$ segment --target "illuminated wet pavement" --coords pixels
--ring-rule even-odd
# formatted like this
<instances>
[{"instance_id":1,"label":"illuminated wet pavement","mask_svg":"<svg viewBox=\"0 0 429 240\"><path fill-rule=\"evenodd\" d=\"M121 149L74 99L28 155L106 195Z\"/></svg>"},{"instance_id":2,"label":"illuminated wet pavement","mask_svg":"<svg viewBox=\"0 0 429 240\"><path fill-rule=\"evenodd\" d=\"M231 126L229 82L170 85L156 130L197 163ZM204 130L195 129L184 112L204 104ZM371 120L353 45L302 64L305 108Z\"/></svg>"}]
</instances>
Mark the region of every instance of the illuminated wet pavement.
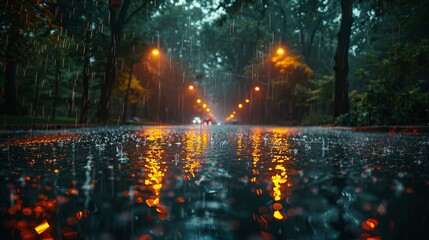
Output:
<instances>
[{"instance_id":1,"label":"illuminated wet pavement","mask_svg":"<svg viewBox=\"0 0 429 240\"><path fill-rule=\"evenodd\" d=\"M232 126L186 127L136 127L97 128L35 134L31 136L3 135L0 144L0 215L2 226L0 239L241 239L425 239L429 233L429 135L403 135L384 133L360 133L322 128L264 128Z\"/></svg>"}]
</instances>

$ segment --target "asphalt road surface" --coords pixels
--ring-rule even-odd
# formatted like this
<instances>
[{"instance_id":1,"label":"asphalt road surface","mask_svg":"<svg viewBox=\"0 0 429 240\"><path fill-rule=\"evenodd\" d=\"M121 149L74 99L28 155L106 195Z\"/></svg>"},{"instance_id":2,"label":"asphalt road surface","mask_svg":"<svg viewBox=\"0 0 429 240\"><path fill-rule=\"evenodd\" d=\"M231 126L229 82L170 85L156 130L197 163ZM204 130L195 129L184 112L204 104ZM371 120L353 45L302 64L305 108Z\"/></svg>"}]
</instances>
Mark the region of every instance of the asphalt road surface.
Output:
<instances>
[{"instance_id":1,"label":"asphalt road surface","mask_svg":"<svg viewBox=\"0 0 429 240\"><path fill-rule=\"evenodd\" d=\"M2 226L0 239L234 239L425 239L429 232L429 134L362 133L326 128L286 128L231 126L193 126L180 127L107 127L48 132L25 132L3 136L0 143L0 218Z\"/></svg>"}]
</instances>

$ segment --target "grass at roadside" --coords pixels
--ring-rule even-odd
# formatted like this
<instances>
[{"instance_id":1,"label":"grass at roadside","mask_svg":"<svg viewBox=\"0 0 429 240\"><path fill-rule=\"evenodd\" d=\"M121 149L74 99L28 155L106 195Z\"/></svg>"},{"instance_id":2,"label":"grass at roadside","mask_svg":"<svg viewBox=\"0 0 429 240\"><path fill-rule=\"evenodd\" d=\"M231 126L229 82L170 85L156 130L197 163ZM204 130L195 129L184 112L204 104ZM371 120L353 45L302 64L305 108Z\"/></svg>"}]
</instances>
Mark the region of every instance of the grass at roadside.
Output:
<instances>
[{"instance_id":1,"label":"grass at roadside","mask_svg":"<svg viewBox=\"0 0 429 240\"><path fill-rule=\"evenodd\" d=\"M64 117L57 117L53 122L52 119L46 118L37 117L33 118L30 116L17 116L1 115L0 121L1 120L1 125L19 125L40 124L73 124L78 123L78 119L74 118Z\"/></svg>"},{"instance_id":2,"label":"grass at roadside","mask_svg":"<svg viewBox=\"0 0 429 240\"><path fill-rule=\"evenodd\" d=\"M122 122L118 122L118 120L113 120L106 122L97 122L96 119L89 119L88 124L80 124L79 119L75 118L67 117L58 117L53 121L47 118L35 117L34 119L30 116L20 116L0 115L0 128L7 129L50 129L83 127L94 126L101 125L99 126L112 125L122 125ZM131 122L127 121L124 125L144 125L148 126L161 125L166 125L155 122L145 121Z\"/></svg>"}]
</instances>

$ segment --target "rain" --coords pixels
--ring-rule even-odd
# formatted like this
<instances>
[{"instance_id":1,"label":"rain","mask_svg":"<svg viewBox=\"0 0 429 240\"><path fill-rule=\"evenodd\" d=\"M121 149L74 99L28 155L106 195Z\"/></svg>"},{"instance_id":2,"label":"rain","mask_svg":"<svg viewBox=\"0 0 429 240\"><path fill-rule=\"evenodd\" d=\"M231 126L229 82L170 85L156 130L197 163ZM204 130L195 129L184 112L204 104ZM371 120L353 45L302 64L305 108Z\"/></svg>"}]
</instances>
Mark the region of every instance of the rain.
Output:
<instances>
[{"instance_id":1,"label":"rain","mask_svg":"<svg viewBox=\"0 0 429 240\"><path fill-rule=\"evenodd\" d=\"M426 239L428 222L429 152L429 53L428 19L429 1L371 0L309 1L287 0L155 0L73 0L2 0L0 4L0 203L0 239L369 239Z\"/></svg>"},{"instance_id":2,"label":"rain","mask_svg":"<svg viewBox=\"0 0 429 240\"><path fill-rule=\"evenodd\" d=\"M335 239L341 237L424 236L425 212L417 209L425 209L429 183L429 136L397 135L386 133L370 134L321 128L219 127L188 126L184 127L120 127L80 129L48 133L38 132L32 136L17 136L1 143L2 169L1 174L2 194L2 209L3 235L13 239L56 237L67 239L83 238L136 239L277 239L314 238Z\"/></svg>"}]
</instances>

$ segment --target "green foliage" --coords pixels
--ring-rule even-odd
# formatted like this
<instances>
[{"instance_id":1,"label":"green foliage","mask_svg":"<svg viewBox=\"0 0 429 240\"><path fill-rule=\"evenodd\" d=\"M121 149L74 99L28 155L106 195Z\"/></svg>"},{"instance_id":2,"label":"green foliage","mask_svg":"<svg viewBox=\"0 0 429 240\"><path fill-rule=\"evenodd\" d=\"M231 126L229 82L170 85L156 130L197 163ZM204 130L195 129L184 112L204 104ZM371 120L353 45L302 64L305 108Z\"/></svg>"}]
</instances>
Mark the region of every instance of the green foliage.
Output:
<instances>
[{"instance_id":1,"label":"green foliage","mask_svg":"<svg viewBox=\"0 0 429 240\"><path fill-rule=\"evenodd\" d=\"M168 96L162 104L177 106L178 90L192 81L204 91L205 96L220 104L235 103L251 96L250 89L256 84L261 84L273 111L273 121L282 122L292 119L303 119L302 124L323 124L327 122L332 111L334 83L332 64L340 15L339 2L331 1L248 0L234 1L200 1L188 0L181 4L176 1L139 1L123 0L120 9L110 9L109 1L98 0L84 1L53 1L18 0L5 2L0 9L0 23L2 27L0 37L0 67L4 70L9 62L16 66L17 99L23 114L48 115L52 106L57 74L61 74L58 99L58 116L72 116L79 112L80 105L85 53L91 52L89 65L91 114L97 109L97 99L106 76L108 57L112 50L111 41L111 27L122 28L113 65L116 81L115 96L109 104L116 106L122 104L125 86L128 81L128 66L131 60L137 65L146 65L134 73L131 84L130 100L133 104L144 96L149 105L156 106L154 98L147 97L158 93L158 76L162 79L164 95ZM350 54L349 91L350 113L337 119L337 123L352 125L385 124L408 124L428 122L428 79L429 59L428 40L429 17L429 1L413 0L395 0L391 1L359 0L355 5ZM144 60L149 48L155 45L159 46L166 57L159 62L161 67L151 65ZM279 44L287 48L287 54L281 59L272 58L274 50ZM208 10L217 11L218 19L203 19L211 14ZM6 74L2 70L0 79L2 86L5 82ZM148 108L147 115L153 115L154 109ZM122 9L127 10L119 22Z\"/></svg>"},{"instance_id":2,"label":"green foliage","mask_svg":"<svg viewBox=\"0 0 429 240\"><path fill-rule=\"evenodd\" d=\"M332 90L334 87L334 76L325 75L321 78L313 79L311 81L310 87L306 88L304 94L308 96L305 101L309 104L315 104L318 102L323 101L321 102L332 104L333 100L333 94Z\"/></svg>"},{"instance_id":3,"label":"green foliage","mask_svg":"<svg viewBox=\"0 0 429 240\"><path fill-rule=\"evenodd\" d=\"M305 115L301 123L305 125L326 124L332 121L332 113L334 81L334 77L331 75L325 75L320 78L312 78L307 81L305 85L297 85L295 92L295 98L298 99L298 105L304 106L308 111Z\"/></svg>"},{"instance_id":4,"label":"green foliage","mask_svg":"<svg viewBox=\"0 0 429 240\"><path fill-rule=\"evenodd\" d=\"M2 48L0 48L0 56L2 64L4 61L19 62L37 54L37 51L34 51L33 47L33 43L48 35L51 29L56 28L52 23L53 14L45 4L39 4L40 1L34 0L21 0L12 3L12 1L3 3L1 4L0 13L1 16L0 21L1 29L0 40Z\"/></svg>"},{"instance_id":5,"label":"green foliage","mask_svg":"<svg viewBox=\"0 0 429 240\"><path fill-rule=\"evenodd\" d=\"M149 100L152 94L150 91L142 86L139 79L138 80L134 74L132 76L130 87L130 91L128 97L128 101L132 104L137 104L140 96L145 96L146 99ZM122 72L117 78L118 80L116 85L114 89L113 90L113 97L118 98L121 102L125 95L128 88L129 74L129 72L122 71Z\"/></svg>"},{"instance_id":6,"label":"green foliage","mask_svg":"<svg viewBox=\"0 0 429 240\"><path fill-rule=\"evenodd\" d=\"M243 70L247 65L252 64L255 59L255 52L258 51L260 55L269 48L267 43L270 41L270 32L267 31L265 23L266 17L260 13L264 9L262 1L251 5L243 5L240 11L244 14L233 15L221 18L213 25L206 24L203 33L205 46L209 52L213 54L210 65L214 67L219 64L225 69L234 73L241 74Z\"/></svg>"},{"instance_id":7,"label":"green foliage","mask_svg":"<svg viewBox=\"0 0 429 240\"><path fill-rule=\"evenodd\" d=\"M365 125L376 124L369 114L367 102L368 94L367 92L360 94L355 90L354 90L349 93L350 109L349 113L341 115L335 119L335 125L350 126L361 126Z\"/></svg>"},{"instance_id":8,"label":"green foliage","mask_svg":"<svg viewBox=\"0 0 429 240\"><path fill-rule=\"evenodd\" d=\"M272 104L278 107L274 110L274 120L280 122L286 120L280 118L287 118L287 120L297 122L301 121L302 117L309 105L305 103L306 99L305 90L313 74L312 70L298 57L289 54L285 55L275 56L271 58L271 61L274 65L275 72L270 73L273 78L271 79L272 91ZM262 72L265 69L261 69Z\"/></svg>"},{"instance_id":9,"label":"green foliage","mask_svg":"<svg viewBox=\"0 0 429 240\"><path fill-rule=\"evenodd\" d=\"M369 74L370 79L364 93L351 92L351 111L349 116L343 116L338 121L353 125L384 124L405 124L422 123L428 121L428 101L429 87L427 78L429 66L429 46L428 42L424 40L417 45L403 44L394 44L386 57L380 62L375 64L379 72L374 72ZM349 120L345 121L346 117Z\"/></svg>"},{"instance_id":10,"label":"green foliage","mask_svg":"<svg viewBox=\"0 0 429 240\"><path fill-rule=\"evenodd\" d=\"M302 125L307 126L324 125L328 125L332 123L332 116L331 114L327 114L323 112L316 112L305 116L301 122L299 123Z\"/></svg>"}]
</instances>

